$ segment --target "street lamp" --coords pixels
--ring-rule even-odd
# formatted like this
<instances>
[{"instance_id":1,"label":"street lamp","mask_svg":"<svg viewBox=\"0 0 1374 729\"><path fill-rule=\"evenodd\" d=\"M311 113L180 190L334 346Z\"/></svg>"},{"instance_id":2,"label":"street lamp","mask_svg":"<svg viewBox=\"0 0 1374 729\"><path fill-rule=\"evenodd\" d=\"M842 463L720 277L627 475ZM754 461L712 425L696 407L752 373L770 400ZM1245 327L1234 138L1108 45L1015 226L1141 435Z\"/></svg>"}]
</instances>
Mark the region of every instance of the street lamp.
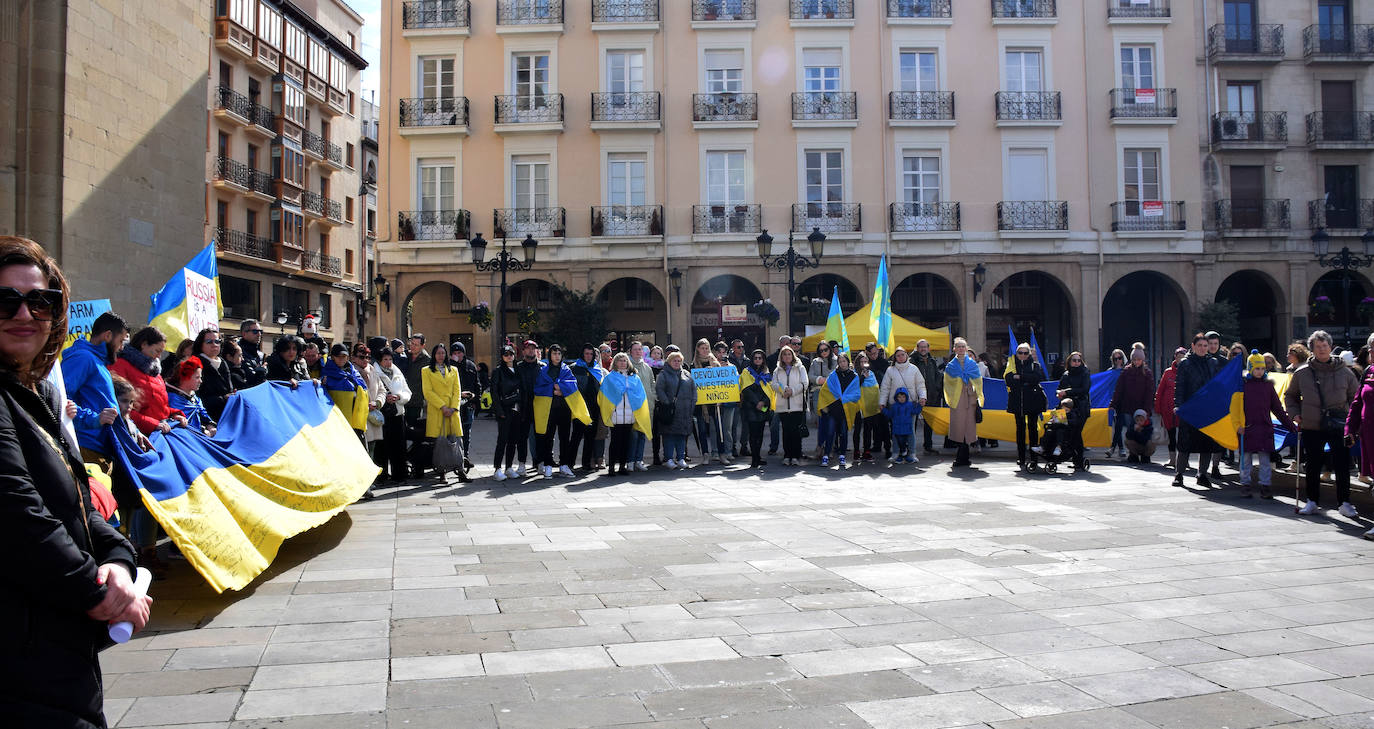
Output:
<instances>
[{"instance_id":1,"label":"street lamp","mask_svg":"<svg viewBox=\"0 0 1374 729\"><path fill-rule=\"evenodd\" d=\"M986 280L986 268L980 261L974 268L971 273L973 277L973 299L976 303L979 293L983 290Z\"/></svg>"},{"instance_id":2,"label":"street lamp","mask_svg":"<svg viewBox=\"0 0 1374 729\"><path fill-rule=\"evenodd\" d=\"M675 294L676 306L681 307L680 295L683 283L683 274L678 268L674 267L669 273L669 278L670 284Z\"/></svg>"},{"instance_id":3,"label":"street lamp","mask_svg":"<svg viewBox=\"0 0 1374 729\"><path fill-rule=\"evenodd\" d=\"M378 299L390 309L390 289L389 284L383 275L379 273L373 280L374 292Z\"/></svg>"},{"instance_id":4,"label":"street lamp","mask_svg":"<svg viewBox=\"0 0 1374 729\"><path fill-rule=\"evenodd\" d=\"M1364 254L1360 255L1351 251L1348 246L1343 246L1339 253L1330 254L1330 235L1320 227L1310 236L1319 266L1341 271L1344 318L1344 338L1346 350L1352 347L1350 297L1349 292L1352 276L1352 271L1374 265L1374 228L1367 230L1361 237Z\"/></svg>"},{"instance_id":5,"label":"street lamp","mask_svg":"<svg viewBox=\"0 0 1374 729\"><path fill-rule=\"evenodd\" d=\"M504 344L506 337L507 271L529 271L534 267L538 242L529 233L521 243L525 257L523 263L508 251L506 237L503 232L501 250L489 260L483 260L488 243L478 231L469 242L472 249L472 259L478 272L500 272L501 276L500 284L499 331L500 341Z\"/></svg>"},{"instance_id":6,"label":"street lamp","mask_svg":"<svg viewBox=\"0 0 1374 729\"><path fill-rule=\"evenodd\" d=\"M807 239L810 244L812 257L808 258L798 253L794 246L794 229L789 231L788 246L786 251L775 255L771 255L774 238L764 229L756 239L761 260L765 267L781 271L786 270L788 275L787 284L787 325L789 334L795 333L794 318L795 273L796 269L818 268L823 255L826 236L820 231L819 227L815 227Z\"/></svg>"}]
</instances>

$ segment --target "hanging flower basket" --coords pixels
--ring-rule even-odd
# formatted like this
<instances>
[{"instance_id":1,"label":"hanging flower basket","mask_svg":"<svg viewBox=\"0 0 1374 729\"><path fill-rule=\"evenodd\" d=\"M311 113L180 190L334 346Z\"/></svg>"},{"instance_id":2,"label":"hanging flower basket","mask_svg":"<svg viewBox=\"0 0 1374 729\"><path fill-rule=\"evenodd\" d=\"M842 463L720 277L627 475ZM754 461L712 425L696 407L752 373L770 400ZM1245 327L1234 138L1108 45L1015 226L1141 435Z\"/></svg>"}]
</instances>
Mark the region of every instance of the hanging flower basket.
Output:
<instances>
[{"instance_id":1,"label":"hanging flower basket","mask_svg":"<svg viewBox=\"0 0 1374 729\"><path fill-rule=\"evenodd\" d=\"M1357 306L1357 315L1361 321L1368 322L1374 315L1374 297L1364 297Z\"/></svg>"},{"instance_id":2,"label":"hanging flower basket","mask_svg":"<svg viewBox=\"0 0 1374 729\"><path fill-rule=\"evenodd\" d=\"M488 302L482 301L473 306L468 315L468 322L473 325L478 327L484 331L488 331L491 327L493 322L493 315Z\"/></svg>"},{"instance_id":3,"label":"hanging flower basket","mask_svg":"<svg viewBox=\"0 0 1374 729\"><path fill-rule=\"evenodd\" d=\"M518 323L519 328L528 335L537 329L539 324L539 313L533 308L527 308L522 310L519 316Z\"/></svg>"},{"instance_id":4,"label":"hanging flower basket","mask_svg":"<svg viewBox=\"0 0 1374 729\"><path fill-rule=\"evenodd\" d=\"M1330 316L1336 311L1328 296L1320 295L1313 300L1310 306L1309 314L1313 317L1323 317Z\"/></svg>"},{"instance_id":5,"label":"hanging flower basket","mask_svg":"<svg viewBox=\"0 0 1374 729\"><path fill-rule=\"evenodd\" d=\"M770 326L776 325L780 318L780 311L772 304L770 299L764 299L753 304L752 311L768 322Z\"/></svg>"}]
</instances>

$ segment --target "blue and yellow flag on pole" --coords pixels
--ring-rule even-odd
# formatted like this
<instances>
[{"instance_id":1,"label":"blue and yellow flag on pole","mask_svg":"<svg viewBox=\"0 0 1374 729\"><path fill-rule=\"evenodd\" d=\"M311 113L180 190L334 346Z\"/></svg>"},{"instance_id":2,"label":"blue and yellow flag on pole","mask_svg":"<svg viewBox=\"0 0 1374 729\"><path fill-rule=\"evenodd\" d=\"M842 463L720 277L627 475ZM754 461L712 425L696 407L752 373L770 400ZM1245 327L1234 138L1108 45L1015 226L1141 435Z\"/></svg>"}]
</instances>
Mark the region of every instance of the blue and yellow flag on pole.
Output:
<instances>
[{"instance_id":1,"label":"blue and yellow flag on pole","mask_svg":"<svg viewBox=\"0 0 1374 729\"><path fill-rule=\"evenodd\" d=\"M628 375L611 371L603 376L597 399L601 411L603 423L612 424L614 410L623 398L628 398L628 404L635 417L634 428L648 437L652 437L652 423L646 394L642 382L636 374L632 373Z\"/></svg>"},{"instance_id":2,"label":"blue and yellow flag on pole","mask_svg":"<svg viewBox=\"0 0 1374 729\"><path fill-rule=\"evenodd\" d=\"M1178 408L1178 416L1183 420L1211 438L1220 446L1229 450L1237 450L1239 446L1238 431L1244 427L1243 390L1245 357L1238 356L1231 359L1218 374Z\"/></svg>"},{"instance_id":3,"label":"blue and yellow flag on pole","mask_svg":"<svg viewBox=\"0 0 1374 729\"><path fill-rule=\"evenodd\" d=\"M321 387L306 383L293 390L286 384L269 382L243 391L230 398L212 439L190 428L175 428L167 434L153 433L151 452L143 453L125 428L112 428L118 457L140 492L144 504L188 560L216 591L244 588L272 562L283 540L324 523L363 495L379 472L353 431Z\"/></svg>"},{"instance_id":4,"label":"blue and yellow flag on pole","mask_svg":"<svg viewBox=\"0 0 1374 729\"><path fill-rule=\"evenodd\" d=\"M896 339L891 306L891 295L885 254L881 260L870 309L869 329L874 333L876 342L890 357L896 348Z\"/></svg>"},{"instance_id":5,"label":"blue and yellow flag on pole","mask_svg":"<svg viewBox=\"0 0 1374 729\"><path fill-rule=\"evenodd\" d=\"M824 337L828 341L834 341L838 343L840 353L847 353L850 347L848 334L840 303L840 295L836 284L833 291Z\"/></svg>"},{"instance_id":6,"label":"blue and yellow flag on pole","mask_svg":"<svg viewBox=\"0 0 1374 729\"><path fill-rule=\"evenodd\" d=\"M536 433L541 435L547 432L549 418L554 398L561 397L568 407L574 419L588 426L592 421L587 406L578 389L575 376L569 367L560 365L556 380L549 372L549 365L544 365L537 376L534 388L533 404ZM561 395L554 395L555 383L558 387Z\"/></svg>"},{"instance_id":7,"label":"blue and yellow flag on pole","mask_svg":"<svg viewBox=\"0 0 1374 729\"><path fill-rule=\"evenodd\" d=\"M215 247L213 242L200 251L187 265L172 276L160 290L152 295L148 321L174 342L178 338L195 338L200 331L212 325L216 326L223 315L222 299L220 295Z\"/></svg>"}]
</instances>

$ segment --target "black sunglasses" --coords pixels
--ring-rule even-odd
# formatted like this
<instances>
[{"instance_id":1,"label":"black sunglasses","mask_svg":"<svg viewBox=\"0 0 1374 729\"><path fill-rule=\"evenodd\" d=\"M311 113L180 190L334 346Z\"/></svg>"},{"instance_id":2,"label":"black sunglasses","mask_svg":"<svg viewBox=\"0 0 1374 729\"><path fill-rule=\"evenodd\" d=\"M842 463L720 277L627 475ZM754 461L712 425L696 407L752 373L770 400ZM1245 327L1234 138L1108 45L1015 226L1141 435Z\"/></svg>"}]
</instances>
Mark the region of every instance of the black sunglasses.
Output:
<instances>
[{"instance_id":1,"label":"black sunglasses","mask_svg":"<svg viewBox=\"0 0 1374 729\"><path fill-rule=\"evenodd\" d=\"M21 303L27 305L30 315L34 320L51 321L63 305L63 296L61 291L56 289L34 289L22 295L17 289L10 287L0 287L0 319L10 319L17 315Z\"/></svg>"},{"instance_id":2,"label":"black sunglasses","mask_svg":"<svg viewBox=\"0 0 1374 729\"><path fill-rule=\"evenodd\" d=\"M221 345L223 340L218 339L210 340L206 339L204 342L205 345Z\"/></svg>"},{"instance_id":3,"label":"black sunglasses","mask_svg":"<svg viewBox=\"0 0 1374 729\"><path fill-rule=\"evenodd\" d=\"M262 333L263 329L257 328L259 329L252 329L244 330L244 333L253 333L258 334Z\"/></svg>"}]
</instances>

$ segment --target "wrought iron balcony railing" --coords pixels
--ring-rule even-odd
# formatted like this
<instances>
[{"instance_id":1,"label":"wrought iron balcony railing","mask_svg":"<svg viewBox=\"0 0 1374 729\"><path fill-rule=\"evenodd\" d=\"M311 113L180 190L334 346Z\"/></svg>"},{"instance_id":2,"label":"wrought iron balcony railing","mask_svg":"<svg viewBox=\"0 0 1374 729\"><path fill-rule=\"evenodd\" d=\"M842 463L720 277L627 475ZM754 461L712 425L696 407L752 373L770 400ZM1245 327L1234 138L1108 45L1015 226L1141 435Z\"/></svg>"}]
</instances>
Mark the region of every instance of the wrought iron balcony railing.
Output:
<instances>
[{"instance_id":1,"label":"wrought iron balcony railing","mask_svg":"<svg viewBox=\"0 0 1374 729\"><path fill-rule=\"evenodd\" d=\"M1360 111L1320 111L1307 114L1306 120L1306 137L1308 145L1331 143L1341 143L1367 145L1374 144L1374 112Z\"/></svg>"},{"instance_id":2,"label":"wrought iron balcony railing","mask_svg":"<svg viewBox=\"0 0 1374 729\"><path fill-rule=\"evenodd\" d=\"M1303 50L1305 58L1311 60L1345 60L1351 57L1362 57L1366 60L1374 60L1374 25L1363 24L1357 25L1318 24L1307 26L1303 32Z\"/></svg>"},{"instance_id":3,"label":"wrought iron balcony railing","mask_svg":"<svg viewBox=\"0 0 1374 729\"><path fill-rule=\"evenodd\" d=\"M591 211L591 237L659 236L664 235L663 218L663 208L659 205L612 205L608 206L592 206Z\"/></svg>"},{"instance_id":4,"label":"wrought iron balcony railing","mask_svg":"<svg viewBox=\"0 0 1374 729\"><path fill-rule=\"evenodd\" d=\"M320 135L304 130L302 140L302 146L307 153L312 154L318 158L338 163L342 160L342 151L339 146L328 141Z\"/></svg>"},{"instance_id":5,"label":"wrought iron balcony railing","mask_svg":"<svg viewBox=\"0 0 1374 729\"><path fill-rule=\"evenodd\" d=\"M794 20L835 19L854 19L854 0L790 0L790 18Z\"/></svg>"},{"instance_id":6,"label":"wrought iron balcony railing","mask_svg":"<svg viewBox=\"0 0 1374 729\"><path fill-rule=\"evenodd\" d=\"M470 0L413 0L403 3L403 29L453 29L470 27Z\"/></svg>"},{"instance_id":7,"label":"wrought iron balcony railing","mask_svg":"<svg viewBox=\"0 0 1374 729\"><path fill-rule=\"evenodd\" d=\"M1208 31L1208 56L1223 58L1228 56L1237 57L1243 56L1262 57L1268 60L1276 61L1281 59L1285 53L1283 26L1275 24L1261 25L1217 24L1210 27Z\"/></svg>"},{"instance_id":8,"label":"wrought iron balcony railing","mask_svg":"<svg viewBox=\"0 0 1374 729\"><path fill-rule=\"evenodd\" d=\"M629 122L660 121L660 93L656 91L647 92L593 92L591 96L591 121Z\"/></svg>"},{"instance_id":9,"label":"wrought iron balcony railing","mask_svg":"<svg viewBox=\"0 0 1374 729\"><path fill-rule=\"evenodd\" d=\"M497 9L497 25L536 25L547 24L556 25L564 22L564 0L498 0Z\"/></svg>"},{"instance_id":10,"label":"wrought iron balcony railing","mask_svg":"<svg viewBox=\"0 0 1374 729\"><path fill-rule=\"evenodd\" d=\"M955 119L955 110L954 91L894 91L889 93L889 118L893 120L917 120L928 121L951 120Z\"/></svg>"},{"instance_id":11,"label":"wrought iron balcony railing","mask_svg":"<svg viewBox=\"0 0 1374 729\"><path fill-rule=\"evenodd\" d=\"M1003 121L1062 120L1060 92L1050 91L1019 92L1015 91L1000 91L995 93L997 120Z\"/></svg>"},{"instance_id":12,"label":"wrought iron balcony railing","mask_svg":"<svg viewBox=\"0 0 1374 729\"><path fill-rule=\"evenodd\" d=\"M759 205L745 204L725 204L693 206L693 234L757 234L761 229L761 209Z\"/></svg>"},{"instance_id":13,"label":"wrought iron balcony railing","mask_svg":"<svg viewBox=\"0 0 1374 729\"><path fill-rule=\"evenodd\" d=\"M1221 145L1229 143L1283 143L1287 141L1288 135L1286 112L1225 112L1212 115L1212 142Z\"/></svg>"},{"instance_id":14,"label":"wrought iron balcony railing","mask_svg":"<svg viewBox=\"0 0 1374 729\"><path fill-rule=\"evenodd\" d=\"M531 95L503 95L495 97L495 120L497 124L520 123L551 123L563 121L564 111L563 94Z\"/></svg>"},{"instance_id":15,"label":"wrought iron balcony railing","mask_svg":"<svg viewBox=\"0 0 1374 729\"><path fill-rule=\"evenodd\" d=\"M469 103L466 97L454 97L426 98L403 98L399 100L399 110L398 121L400 127L467 126L469 119Z\"/></svg>"},{"instance_id":16,"label":"wrought iron balcony railing","mask_svg":"<svg viewBox=\"0 0 1374 729\"><path fill-rule=\"evenodd\" d=\"M214 239L218 251L255 258L265 261L276 261L275 245L268 239L241 231L221 227L217 227L214 232Z\"/></svg>"},{"instance_id":17,"label":"wrought iron balcony railing","mask_svg":"<svg viewBox=\"0 0 1374 729\"><path fill-rule=\"evenodd\" d=\"M250 168L244 163L225 157L216 157L213 172L215 180L232 184L249 190L252 184Z\"/></svg>"},{"instance_id":18,"label":"wrought iron balcony railing","mask_svg":"<svg viewBox=\"0 0 1374 729\"><path fill-rule=\"evenodd\" d=\"M1170 0L1112 0L1108 0L1109 4L1108 11L1108 18L1166 18L1171 17Z\"/></svg>"},{"instance_id":19,"label":"wrought iron balcony railing","mask_svg":"<svg viewBox=\"0 0 1374 729\"><path fill-rule=\"evenodd\" d=\"M1374 228L1374 199L1348 200L1344 201L1325 198L1308 202L1309 228L1326 228L1330 230L1341 230L1360 231Z\"/></svg>"},{"instance_id":20,"label":"wrought iron balcony railing","mask_svg":"<svg viewBox=\"0 0 1374 729\"><path fill-rule=\"evenodd\" d=\"M398 238L402 241L467 240L471 238L471 215L469 211L462 209L456 210L422 210L398 212Z\"/></svg>"},{"instance_id":21,"label":"wrought iron balcony railing","mask_svg":"<svg viewBox=\"0 0 1374 729\"><path fill-rule=\"evenodd\" d=\"M891 232L917 233L922 232L942 232L959 231L961 227L961 217L960 204L956 202L908 202L906 203L890 203L889 208L889 228Z\"/></svg>"},{"instance_id":22,"label":"wrought iron balcony railing","mask_svg":"<svg viewBox=\"0 0 1374 729\"><path fill-rule=\"evenodd\" d=\"M725 21L752 21L757 19L756 0L692 0L692 20L696 22Z\"/></svg>"},{"instance_id":23,"label":"wrought iron balcony railing","mask_svg":"<svg viewBox=\"0 0 1374 729\"><path fill-rule=\"evenodd\" d=\"M857 92L793 92L792 97L792 120L857 120Z\"/></svg>"},{"instance_id":24,"label":"wrought iron balcony railing","mask_svg":"<svg viewBox=\"0 0 1374 729\"><path fill-rule=\"evenodd\" d=\"M561 207L544 207L542 208L519 208L497 209L493 211L493 240L504 236L517 237L527 234L538 236L565 237L566 231L566 210Z\"/></svg>"},{"instance_id":25,"label":"wrought iron balcony railing","mask_svg":"<svg viewBox=\"0 0 1374 729\"><path fill-rule=\"evenodd\" d=\"M700 122L750 121L758 121L757 93L722 92L724 93L693 94L693 120Z\"/></svg>"},{"instance_id":26,"label":"wrought iron balcony railing","mask_svg":"<svg viewBox=\"0 0 1374 729\"><path fill-rule=\"evenodd\" d=\"M952 18L952 0L887 0L887 18Z\"/></svg>"},{"instance_id":27,"label":"wrought iron balcony railing","mask_svg":"<svg viewBox=\"0 0 1374 729\"><path fill-rule=\"evenodd\" d=\"M276 118L270 107L254 103L250 107L250 120L258 127L269 130L275 130L276 126Z\"/></svg>"},{"instance_id":28,"label":"wrought iron balcony railing","mask_svg":"<svg viewBox=\"0 0 1374 729\"><path fill-rule=\"evenodd\" d=\"M305 250L301 255L301 269L320 273L334 277L340 277L342 273L340 258L333 256L327 255L319 251Z\"/></svg>"},{"instance_id":29,"label":"wrought iron balcony railing","mask_svg":"<svg viewBox=\"0 0 1374 729\"><path fill-rule=\"evenodd\" d=\"M301 202L301 207L302 211L309 215L317 217L325 217L327 199L318 193L308 190L302 191Z\"/></svg>"},{"instance_id":30,"label":"wrought iron balcony railing","mask_svg":"<svg viewBox=\"0 0 1374 729\"><path fill-rule=\"evenodd\" d=\"M1169 88L1141 89L1120 88L1111 90L1111 118L1124 119L1176 118L1178 114L1176 89Z\"/></svg>"},{"instance_id":31,"label":"wrought iron balcony railing","mask_svg":"<svg viewBox=\"0 0 1374 729\"><path fill-rule=\"evenodd\" d=\"M341 203L333 199L325 198L324 203L325 216L331 220L336 221L343 221L343 209Z\"/></svg>"},{"instance_id":32,"label":"wrought iron balcony railing","mask_svg":"<svg viewBox=\"0 0 1374 729\"><path fill-rule=\"evenodd\" d=\"M1286 199L1225 199L1215 202L1215 222L1217 230L1224 231L1291 230L1290 201Z\"/></svg>"},{"instance_id":33,"label":"wrought iron balcony railing","mask_svg":"<svg viewBox=\"0 0 1374 729\"><path fill-rule=\"evenodd\" d=\"M1057 18L1057 11L1056 0L992 0L992 18Z\"/></svg>"},{"instance_id":34,"label":"wrought iron balcony railing","mask_svg":"<svg viewBox=\"0 0 1374 729\"><path fill-rule=\"evenodd\" d=\"M1068 231L1068 201L1002 201L997 204L998 229L1002 231Z\"/></svg>"},{"instance_id":35,"label":"wrought iron balcony railing","mask_svg":"<svg viewBox=\"0 0 1374 729\"><path fill-rule=\"evenodd\" d=\"M248 97L226 86L218 86L216 92L216 108L229 112L245 120L252 121L252 103Z\"/></svg>"},{"instance_id":36,"label":"wrought iron balcony railing","mask_svg":"<svg viewBox=\"0 0 1374 729\"><path fill-rule=\"evenodd\" d=\"M660 18L660 5L659 0L593 0L592 7L592 22L621 23L645 23L658 22Z\"/></svg>"},{"instance_id":37,"label":"wrought iron balcony railing","mask_svg":"<svg viewBox=\"0 0 1374 729\"><path fill-rule=\"evenodd\" d=\"M271 174L266 171L249 168L250 180L250 191L272 197L276 196L274 183Z\"/></svg>"},{"instance_id":38,"label":"wrought iron balcony railing","mask_svg":"<svg viewBox=\"0 0 1374 729\"><path fill-rule=\"evenodd\" d=\"M826 233L847 232L858 232L862 230L861 203L825 202L807 202L792 205L793 229L799 231L810 231L817 228Z\"/></svg>"},{"instance_id":39,"label":"wrought iron balcony railing","mask_svg":"<svg viewBox=\"0 0 1374 729\"><path fill-rule=\"evenodd\" d=\"M1181 201L1145 201L1132 200L1111 203L1112 232L1144 232L1181 231L1186 229L1185 204Z\"/></svg>"}]
</instances>

